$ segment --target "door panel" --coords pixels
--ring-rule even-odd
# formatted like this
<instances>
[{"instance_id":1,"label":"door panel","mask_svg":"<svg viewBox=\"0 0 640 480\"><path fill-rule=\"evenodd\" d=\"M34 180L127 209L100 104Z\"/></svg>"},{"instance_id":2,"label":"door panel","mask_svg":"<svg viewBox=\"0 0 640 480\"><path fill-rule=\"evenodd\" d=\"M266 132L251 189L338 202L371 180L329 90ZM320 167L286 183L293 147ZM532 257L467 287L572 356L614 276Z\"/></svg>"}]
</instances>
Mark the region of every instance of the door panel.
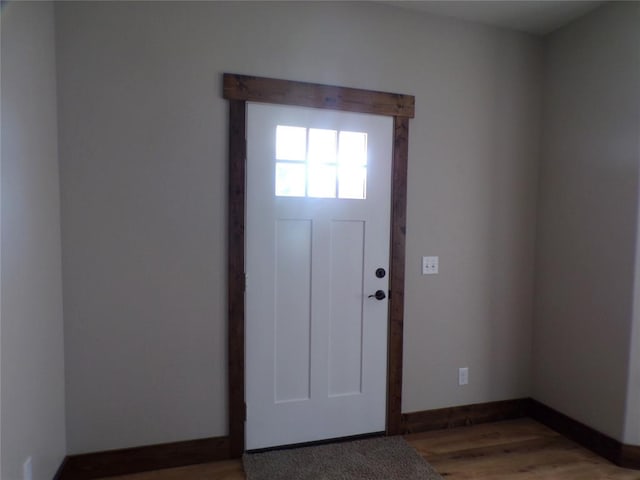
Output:
<instances>
[{"instance_id":1,"label":"door panel","mask_svg":"<svg viewBox=\"0 0 640 480\"><path fill-rule=\"evenodd\" d=\"M381 431L385 426L387 343L387 301L367 297L377 290L388 291L388 277L376 278L375 271L379 266L388 271L391 151L392 121L387 117L285 106L249 104L247 129L246 368L247 413L246 442L248 450Z\"/></svg>"},{"instance_id":2,"label":"door panel","mask_svg":"<svg viewBox=\"0 0 640 480\"><path fill-rule=\"evenodd\" d=\"M310 394L310 350L311 328L310 302L311 280L311 220L293 220L281 219L276 221L276 247L274 292L275 298L274 327L275 347L275 402L309 399Z\"/></svg>"},{"instance_id":3,"label":"door panel","mask_svg":"<svg viewBox=\"0 0 640 480\"><path fill-rule=\"evenodd\" d=\"M363 299L364 221L331 221L330 303L331 308L329 339L329 396L357 394L362 392L362 357Z\"/></svg>"}]
</instances>

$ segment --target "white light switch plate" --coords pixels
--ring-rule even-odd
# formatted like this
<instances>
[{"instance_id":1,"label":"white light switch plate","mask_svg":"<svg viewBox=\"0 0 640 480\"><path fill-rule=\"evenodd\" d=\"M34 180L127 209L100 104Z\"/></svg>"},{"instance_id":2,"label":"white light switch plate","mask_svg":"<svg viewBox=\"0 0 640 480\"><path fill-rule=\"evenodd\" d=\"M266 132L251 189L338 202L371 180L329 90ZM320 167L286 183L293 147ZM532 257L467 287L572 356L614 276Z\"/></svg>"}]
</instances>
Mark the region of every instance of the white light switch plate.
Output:
<instances>
[{"instance_id":1,"label":"white light switch plate","mask_svg":"<svg viewBox=\"0 0 640 480\"><path fill-rule=\"evenodd\" d=\"M469 371L468 367L463 367L459 369L458 383L460 386L464 385L468 385Z\"/></svg>"},{"instance_id":2,"label":"white light switch plate","mask_svg":"<svg viewBox=\"0 0 640 480\"><path fill-rule=\"evenodd\" d=\"M28 457L23 464L23 480L32 480L32 457Z\"/></svg>"},{"instance_id":3,"label":"white light switch plate","mask_svg":"<svg viewBox=\"0 0 640 480\"><path fill-rule=\"evenodd\" d=\"M438 274L439 270L439 256L422 256L422 274L425 275L434 274Z\"/></svg>"}]
</instances>

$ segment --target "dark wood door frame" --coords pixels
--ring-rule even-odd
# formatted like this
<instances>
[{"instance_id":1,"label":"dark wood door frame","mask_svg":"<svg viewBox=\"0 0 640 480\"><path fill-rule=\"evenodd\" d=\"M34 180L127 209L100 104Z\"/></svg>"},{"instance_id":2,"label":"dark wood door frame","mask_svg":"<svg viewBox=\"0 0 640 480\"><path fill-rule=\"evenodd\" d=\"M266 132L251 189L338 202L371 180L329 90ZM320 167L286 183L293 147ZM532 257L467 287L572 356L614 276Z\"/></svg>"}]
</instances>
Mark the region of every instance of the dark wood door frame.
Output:
<instances>
[{"instance_id":1,"label":"dark wood door frame","mask_svg":"<svg viewBox=\"0 0 640 480\"><path fill-rule=\"evenodd\" d=\"M409 119L414 117L414 96L275 79L229 74L223 74L223 97L229 101L229 138L228 151L229 163L228 218L228 403L230 453L232 457L240 457L244 450L246 408L245 401L245 248L246 102L257 102L319 108L389 116L393 117L393 133L389 293L386 434L393 435L401 433L401 408L403 339L406 207Z\"/></svg>"}]
</instances>

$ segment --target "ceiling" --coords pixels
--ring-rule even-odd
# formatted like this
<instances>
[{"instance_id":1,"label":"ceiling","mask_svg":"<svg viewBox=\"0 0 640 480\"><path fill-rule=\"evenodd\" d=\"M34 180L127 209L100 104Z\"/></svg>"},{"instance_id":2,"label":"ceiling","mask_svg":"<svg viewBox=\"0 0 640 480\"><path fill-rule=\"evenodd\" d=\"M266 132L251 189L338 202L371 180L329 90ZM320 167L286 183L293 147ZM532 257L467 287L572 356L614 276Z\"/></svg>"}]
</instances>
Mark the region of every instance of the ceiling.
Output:
<instances>
[{"instance_id":1,"label":"ceiling","mask_svg":"<svg viewBox=\"0 0 640 480\"><path fill-rule=\"evenodd\" d=\"M402 8L432 14L456 18L541 35L547 34L581 16L605 2L601 0L471 0L448 1L444 0L424 1L411 1L400 0L383 2Z\"/></svg>"}]
</instances>

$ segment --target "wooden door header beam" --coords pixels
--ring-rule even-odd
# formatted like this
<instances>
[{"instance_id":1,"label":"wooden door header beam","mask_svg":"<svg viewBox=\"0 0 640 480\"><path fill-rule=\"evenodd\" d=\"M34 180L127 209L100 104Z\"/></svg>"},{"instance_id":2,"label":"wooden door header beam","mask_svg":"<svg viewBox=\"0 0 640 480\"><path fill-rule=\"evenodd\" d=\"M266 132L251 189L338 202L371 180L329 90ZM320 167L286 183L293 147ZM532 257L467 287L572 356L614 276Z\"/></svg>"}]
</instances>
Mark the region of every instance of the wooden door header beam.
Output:
<instances>
[{"instance_id":1,"label":"wooden door header beam","mask_svg":"<svg viewBox=\"0 0 640 480\"><path fill-rule=\"evenodd\" d=\"M225 73L223 80L223 95L225 99L321 108L328 108L336 110L389 116L413 118L415 107L415 96L407 95L309 83Z\"/></svg>"}]
</instances>

